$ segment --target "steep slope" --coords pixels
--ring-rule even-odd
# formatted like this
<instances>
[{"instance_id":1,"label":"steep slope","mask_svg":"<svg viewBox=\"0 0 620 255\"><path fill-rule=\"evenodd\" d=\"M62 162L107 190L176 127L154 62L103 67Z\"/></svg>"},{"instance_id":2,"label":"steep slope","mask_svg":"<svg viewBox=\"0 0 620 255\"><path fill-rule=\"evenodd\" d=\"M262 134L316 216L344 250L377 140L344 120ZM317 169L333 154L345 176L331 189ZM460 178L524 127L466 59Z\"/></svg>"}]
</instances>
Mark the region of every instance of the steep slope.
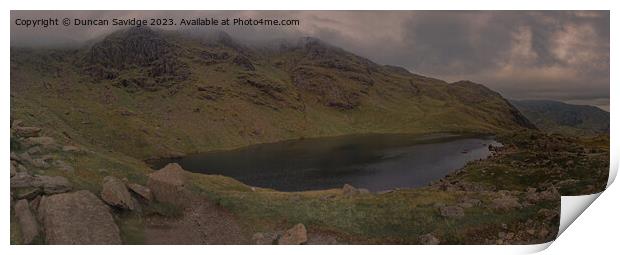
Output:
<instances>
[{"instance_id":1,"label":"steep slope","mask_svg":"<svg viewBox=\"0 0 620 255\"><path fill-rule=\"evenodd\" d=\"M609 133L610 117L609 113L593 106L565 104L561 102L546 100L524 100L520 101L512 101L513 105L519 109L524 115L538 127L543 130L549 132L573 135L589 135L594 134Z\"/></svg>"},{"instance_id":2,"label":"steep slope","mask_svg":"<svg viewBox=\"0 0 620 255\"><path fill-rule=\"evenodd\" d=\"M197 36L175 32L154 31L147 28L133 28L116 32L87 47L71 50L52 50L11 48L11 116L55 131L57 136L109 150L117 151L141 159L244 146L250 144L306 137L329 136L358 133L412 133L459 132L499 133L503 131L534 127L512 105L498 94L481 85L466 81L451 83L410 73L402 68L380 65L313 38L302 38L295 42L279 42L266 47L247 46L235 41L224 33Z\"/></svg>"}]
</instances>

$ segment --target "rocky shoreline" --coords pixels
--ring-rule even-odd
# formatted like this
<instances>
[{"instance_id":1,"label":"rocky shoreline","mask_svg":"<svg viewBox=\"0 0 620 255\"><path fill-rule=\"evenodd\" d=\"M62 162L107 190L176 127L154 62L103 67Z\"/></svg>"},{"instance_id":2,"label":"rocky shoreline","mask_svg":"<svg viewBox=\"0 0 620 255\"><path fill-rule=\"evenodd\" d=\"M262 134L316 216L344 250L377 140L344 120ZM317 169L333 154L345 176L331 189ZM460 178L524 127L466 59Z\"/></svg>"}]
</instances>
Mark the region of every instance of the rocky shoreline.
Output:
<instances>
[{"instance_id":1,"label":"rocky shoreline","mask_svg":"<svg viewBox=\"0 0 620 255\"><path fill-rule=\"evenodd\" d=\"M332 234L323 227L305 224L304 220L269 227L250 230L240 222L242 217L231 203L246 206L245 196L260 198L285 197L281 202L294 206L305 203L333 206L354 201L384 201L389 204L404 198L411 199L425 193L454 197L453 199L439 199L426 206L413 208L431 214L423 217L443 219L448 222L468 221L480 217L508 217L512 214L526 211L536 216L527 220L502 223L495 227L476 230L485 233L468 242L490 244L522 244L550 241L556 236L559 217L559 190L565 182L545 183L540 186L509 188L472 180L470 175L486 174L498 162L502 162L523 151L510 143L503 147L489 147L493 152L489 158L470 163L465 167L425 187L413 189L398 189L374 193L345 184L342 189L304 192L280 192L241 185L231 190L209 187L215 184L200 184L195 181L211 176L190 173L173 163L144 176L144 182L131 181L126 178L105 174L93 189L83 189L64 176L76 175L76 166L68 163L58 154L89 156L96 152L72 144L62 145L53 138L45 136L40 128L26 126L15 120L11 128L12 147L11 160L11 188L12 224L18 224L16 233L23 244L125 244L123 215L135 215L144 221L144 243L175 243L230 244L325 244L366 243L357 237ZM416 234L415 244L442 244L454 242L439 231ZM183 240L166 239L172 233L188 236ZM231 233L226 238L216 233ZM529 162L535 166L541 163Z\"/></svg>"}]
</instances>

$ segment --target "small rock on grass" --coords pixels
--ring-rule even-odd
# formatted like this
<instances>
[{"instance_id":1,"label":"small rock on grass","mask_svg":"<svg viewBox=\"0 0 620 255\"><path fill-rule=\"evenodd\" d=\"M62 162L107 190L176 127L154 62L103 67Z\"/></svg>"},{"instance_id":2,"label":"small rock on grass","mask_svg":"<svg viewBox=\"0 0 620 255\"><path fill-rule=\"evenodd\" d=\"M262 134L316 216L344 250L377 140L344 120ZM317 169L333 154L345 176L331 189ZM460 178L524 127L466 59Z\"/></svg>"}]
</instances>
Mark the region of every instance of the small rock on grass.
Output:
<instances>
[{"instance_id":1,"label":"small rock on grass","mask_svg":"<svg viewBox=\"0 0 620 255\"><path fill-rule=\"evenodd\" d=\"M278 240L278 244L281 245L295 245L304 244L308 241L306 229L304 225L300 223L285 232Z\"/></svg>"},{"instance_id":2,"label":"small rock on grass","mask_svg":"<svg viewBox=\"0 0 620 255\"><path fill-rule=\"evenodd\" d=\"M431 234L429 233L430 234L421 235L418 239L420 243L420 244L427 245L436 245L440 244L440 240Z\"/></svg>"},{"instance_id":3,"label":"small rock on grass","mask_svg":"<svg viewBox=\"0 0 620 255\"><path fill-rule=\"evenodd\" d=\"M440 213L443 217L452 218L459 218L464 217L464 209L458 206L446 206L440 208Z\"/></svg>"}]
</instances>

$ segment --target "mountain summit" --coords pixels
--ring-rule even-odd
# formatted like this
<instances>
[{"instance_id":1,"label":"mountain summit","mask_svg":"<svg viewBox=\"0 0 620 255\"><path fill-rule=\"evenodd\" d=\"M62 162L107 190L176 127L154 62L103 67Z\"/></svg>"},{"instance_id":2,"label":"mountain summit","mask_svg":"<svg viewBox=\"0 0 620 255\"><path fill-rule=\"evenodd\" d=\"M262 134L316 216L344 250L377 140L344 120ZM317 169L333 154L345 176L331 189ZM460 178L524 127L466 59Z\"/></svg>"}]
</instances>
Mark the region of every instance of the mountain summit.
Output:
<instances>
[{"instance_id":1,"label":"mountain summit","mask_svg":"<svg viewBox=\"0 0 620 255\"><path fill-rule=\"evenodd\" d=\"M117 150L141 158L237 147L250 144L298 138L366 133L412 133L455 132L498 133L511 130L535 128L521 113L499 94L482 85L467 81L451 83L411 73L403 68L381 65L314 38L301 38L296 42L269 47L248 45L237 41L224 33L213 35L198 35L172 31L160 31L142 27L118 31L85 48L69 50L11 49L11 79L12 107L18 109L39 109L38 105L55 105L42 109L50 124L72 127L70 135L104 147Z\"/></svg>"}]
</instances>

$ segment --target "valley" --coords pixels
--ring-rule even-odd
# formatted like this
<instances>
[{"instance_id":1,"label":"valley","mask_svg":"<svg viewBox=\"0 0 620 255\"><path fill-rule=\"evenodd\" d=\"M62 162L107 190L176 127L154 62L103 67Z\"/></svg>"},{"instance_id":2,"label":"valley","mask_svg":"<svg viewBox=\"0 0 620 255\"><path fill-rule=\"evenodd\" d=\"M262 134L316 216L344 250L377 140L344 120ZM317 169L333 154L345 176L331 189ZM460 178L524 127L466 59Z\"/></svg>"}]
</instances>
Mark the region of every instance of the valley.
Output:
<instances>
[{"instance_id":1,"label":"valley","mask_svg":"<svg viewBox=\"0 0 620 255\"><path fill-rule=\"evenodd\" d=\"M589 194L605 190L609 165L609 135L601 132L582 136L548 133L538 128L505 98L484 86L470 81L448 82L411 73L403 68L378 64L313 38L274 42L268 45L248 46L222 32L195 34L138 27L113 33L76 49L49 49L11 48L11 244L61 244L73 239L76 244L155 244L160 243L234 244L521 244L553 241L559 224L559 195ZM237 149L298 139L302 141L369 134L422 136L447 133L457 136L491 136L504 146L484 146L489 155L468 160L434 179L433 183L414 187L368 190L349 183L336 187L288 191L252 186L224 175L193 173L174 163L151 168L147 161ZM88 225L85 235L73 236L75 229ZM235 238L224 238L224 233L233 233Z\"/></svg>"}]
</instances>

